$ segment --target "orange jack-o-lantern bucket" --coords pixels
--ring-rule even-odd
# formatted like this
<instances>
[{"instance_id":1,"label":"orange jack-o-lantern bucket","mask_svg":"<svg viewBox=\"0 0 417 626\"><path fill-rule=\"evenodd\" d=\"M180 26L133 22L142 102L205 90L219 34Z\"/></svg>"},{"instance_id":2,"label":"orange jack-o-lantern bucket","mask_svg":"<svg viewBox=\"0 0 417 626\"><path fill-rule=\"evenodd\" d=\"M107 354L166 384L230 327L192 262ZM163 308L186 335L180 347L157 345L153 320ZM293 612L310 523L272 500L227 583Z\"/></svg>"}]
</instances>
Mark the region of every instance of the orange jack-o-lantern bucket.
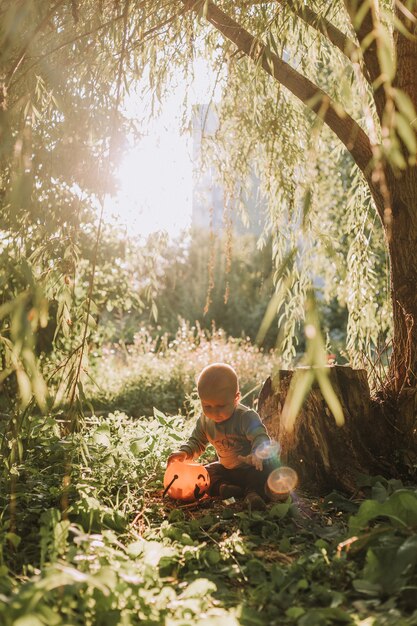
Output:
<instances>
[{"instance_id":1,"label":"orange jack-o-lantern bucket","mask_svg":"<svg viewBox=\"0 0 417 626\"><path fill-rule=\"evenodd\" d=\"M208 489L210 484L210 480L208 472L205 467L197 463L173 461L166 470L164 477L164 495L168 494L171 498L176 499L191 501L200 499Z\"/></svg>"}]
</instances>

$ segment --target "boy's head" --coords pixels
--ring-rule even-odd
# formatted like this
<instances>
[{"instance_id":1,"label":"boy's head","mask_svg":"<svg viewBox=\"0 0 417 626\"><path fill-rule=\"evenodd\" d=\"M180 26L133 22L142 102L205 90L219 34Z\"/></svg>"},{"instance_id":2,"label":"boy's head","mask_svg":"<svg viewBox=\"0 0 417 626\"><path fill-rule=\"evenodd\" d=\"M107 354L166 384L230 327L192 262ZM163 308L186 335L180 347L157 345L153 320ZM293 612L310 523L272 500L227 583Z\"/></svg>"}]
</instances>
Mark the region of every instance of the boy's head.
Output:
<instances>
[{"instance_id":1,"label":"boy's head","mask_svg":"<svg viewBox=\"0 0 417 626\"><path fill-rule=\"evenodd\" d=\"M223 363L214 363L204 368L198 377L197 384L198 393L201 401L204 414L210 419L216 422L222 422L230 418L239 401L240 397L239 387L237 374L231 366Z\"/></svg>"}]
</instances>

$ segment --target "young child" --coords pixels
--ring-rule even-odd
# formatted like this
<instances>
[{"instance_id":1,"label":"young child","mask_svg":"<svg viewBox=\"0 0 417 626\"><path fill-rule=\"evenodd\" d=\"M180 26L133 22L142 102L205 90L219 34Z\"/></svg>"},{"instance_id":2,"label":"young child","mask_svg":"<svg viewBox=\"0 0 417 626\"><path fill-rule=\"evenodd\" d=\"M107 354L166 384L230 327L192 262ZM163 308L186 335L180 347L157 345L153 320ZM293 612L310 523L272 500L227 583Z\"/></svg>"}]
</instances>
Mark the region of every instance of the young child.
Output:
<instances>
[{"instance_id":1,"label":"young child","mask_svg":"<svg viewBox=\"0 0 417 626\"><path fill-rule=\"evenodd\" d=\"M197 379L197 387L202 407L202 412L188 441L179 447L179 451L172 453L168 459L168 465L173 461L184 461L199 457L209 443L213 444L219 460L206 466L210 476L210 485L209 494L215 496L219 495L223 498L244 496L246 504L252 509L265 510L265 484L269 474L278 464L278 459L263 461L256 454L257 449L270 443L270 439L258 413L239 403L240 394L237 374L231 366L223 363L214 363L204 368Z\"/></svg>"}]
</instances>

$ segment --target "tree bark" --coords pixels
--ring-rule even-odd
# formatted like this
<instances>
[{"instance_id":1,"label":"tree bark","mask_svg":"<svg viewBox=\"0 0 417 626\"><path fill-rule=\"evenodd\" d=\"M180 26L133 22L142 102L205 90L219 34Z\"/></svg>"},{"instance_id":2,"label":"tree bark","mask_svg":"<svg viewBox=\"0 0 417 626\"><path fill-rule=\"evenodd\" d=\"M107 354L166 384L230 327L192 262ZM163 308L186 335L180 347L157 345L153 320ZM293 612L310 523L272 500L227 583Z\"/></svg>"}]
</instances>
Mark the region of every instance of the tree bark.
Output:
<instances>
[{"instance_id":1,"label":"tree bark","mask_svg":"<svg viewBox=\"0 0 417 626\"><path fill-rule=\"evenodd\" d=\"M388 171L387 182L392 201L392 211L391 222L386 230L390 263L390 283L393 314L393 346L389 372L389 390L398 402L397 415L397 424L407 440L417 449L417 440L415 428L417 413L414 398L417 388L417 166L410 162L407 169L397 174ZM394 39L398 67L394 82L394 87L402 90L409 98L417 111L417 41L415 37L407 37L396 29ZM404 28L411 30L416 28L397 7L396 18L403 23ZM417 7L413 7L413 14L417 18ZM407 151L404 147L404 158L408 161ZM410 133L415 131L410 124Z\"/></svg>"},{"instance_id":2,"label":"tree bark","mask_svg":"<svg viewBox=\"0 0 417 626\"><path fill-rule=\"evenodd\" d=\"M409 397L412 389L416 390L417 384L417 214L416 210L417 194L417 170L414 166L403 173L400 180L393 181L391 185L393 200L393 205L391 233L388 244L390 263L390 284L393 313L393 344L389 372L389 380L388 387L392 395L401 402L401 395ZM406 421L401 411L398 416L398 426L404 433L405 438L411 436L415 439L415 416L409 416Z\"/></svg>"},{"instance_id":3,"label":"tree bark","mask_svg":"<svg viewBox=\"0 0 417 626\"><path fill-rule=\"evenodd\" d=\"M374 474L385 472L392 474L394 470L382 460L392 457L393 433L392 426L374 413L370 397L370 391L365 370L354 370L347 366L334 366L329 368L330 380L342 406L346 424L338 428L318 386L314 385L307 397L292 431L288 432L280 419L294 371L280 371L278 376L266 380L259 395L258 411L271 437L279 442L281 449L281 462L291 467L298 473L300 486L317 494L324 494L335 489L351 494L357 491L357 479L360 474Z\"/></svg>"}]
</instances>

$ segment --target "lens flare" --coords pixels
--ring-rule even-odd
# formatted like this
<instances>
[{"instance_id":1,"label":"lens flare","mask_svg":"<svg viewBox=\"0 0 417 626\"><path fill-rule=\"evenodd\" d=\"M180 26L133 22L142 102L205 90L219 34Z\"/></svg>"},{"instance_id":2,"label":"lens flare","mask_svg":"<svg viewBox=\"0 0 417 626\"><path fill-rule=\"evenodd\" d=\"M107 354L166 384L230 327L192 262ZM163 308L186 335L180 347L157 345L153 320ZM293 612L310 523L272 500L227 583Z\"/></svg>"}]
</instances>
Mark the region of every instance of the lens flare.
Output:
<instances>
[{"instance_id":1,"label":"lens flare","mask_svg":"<svg viewBox=\"0 0 417 626\"><path fill-rule=\"evenodd\" d=\"M277 494L285 494L290 492L296 487L298 480L298 475L292 468L283 466L272 471L268 478L267 483L268 487L272 493Z\"/></svg>"},{"instance_id":2,"label":"lens flare","mask_svg":"<svg viewBox=\"0 0 417 626\"><path fill-rule=\"evenodd\" d=\"M275 441L272 441L261 445L256 449L255 454L257 458L264 460L272 458L278 457L280 449L279 443Z\"/></svg>"}]
</instances>

